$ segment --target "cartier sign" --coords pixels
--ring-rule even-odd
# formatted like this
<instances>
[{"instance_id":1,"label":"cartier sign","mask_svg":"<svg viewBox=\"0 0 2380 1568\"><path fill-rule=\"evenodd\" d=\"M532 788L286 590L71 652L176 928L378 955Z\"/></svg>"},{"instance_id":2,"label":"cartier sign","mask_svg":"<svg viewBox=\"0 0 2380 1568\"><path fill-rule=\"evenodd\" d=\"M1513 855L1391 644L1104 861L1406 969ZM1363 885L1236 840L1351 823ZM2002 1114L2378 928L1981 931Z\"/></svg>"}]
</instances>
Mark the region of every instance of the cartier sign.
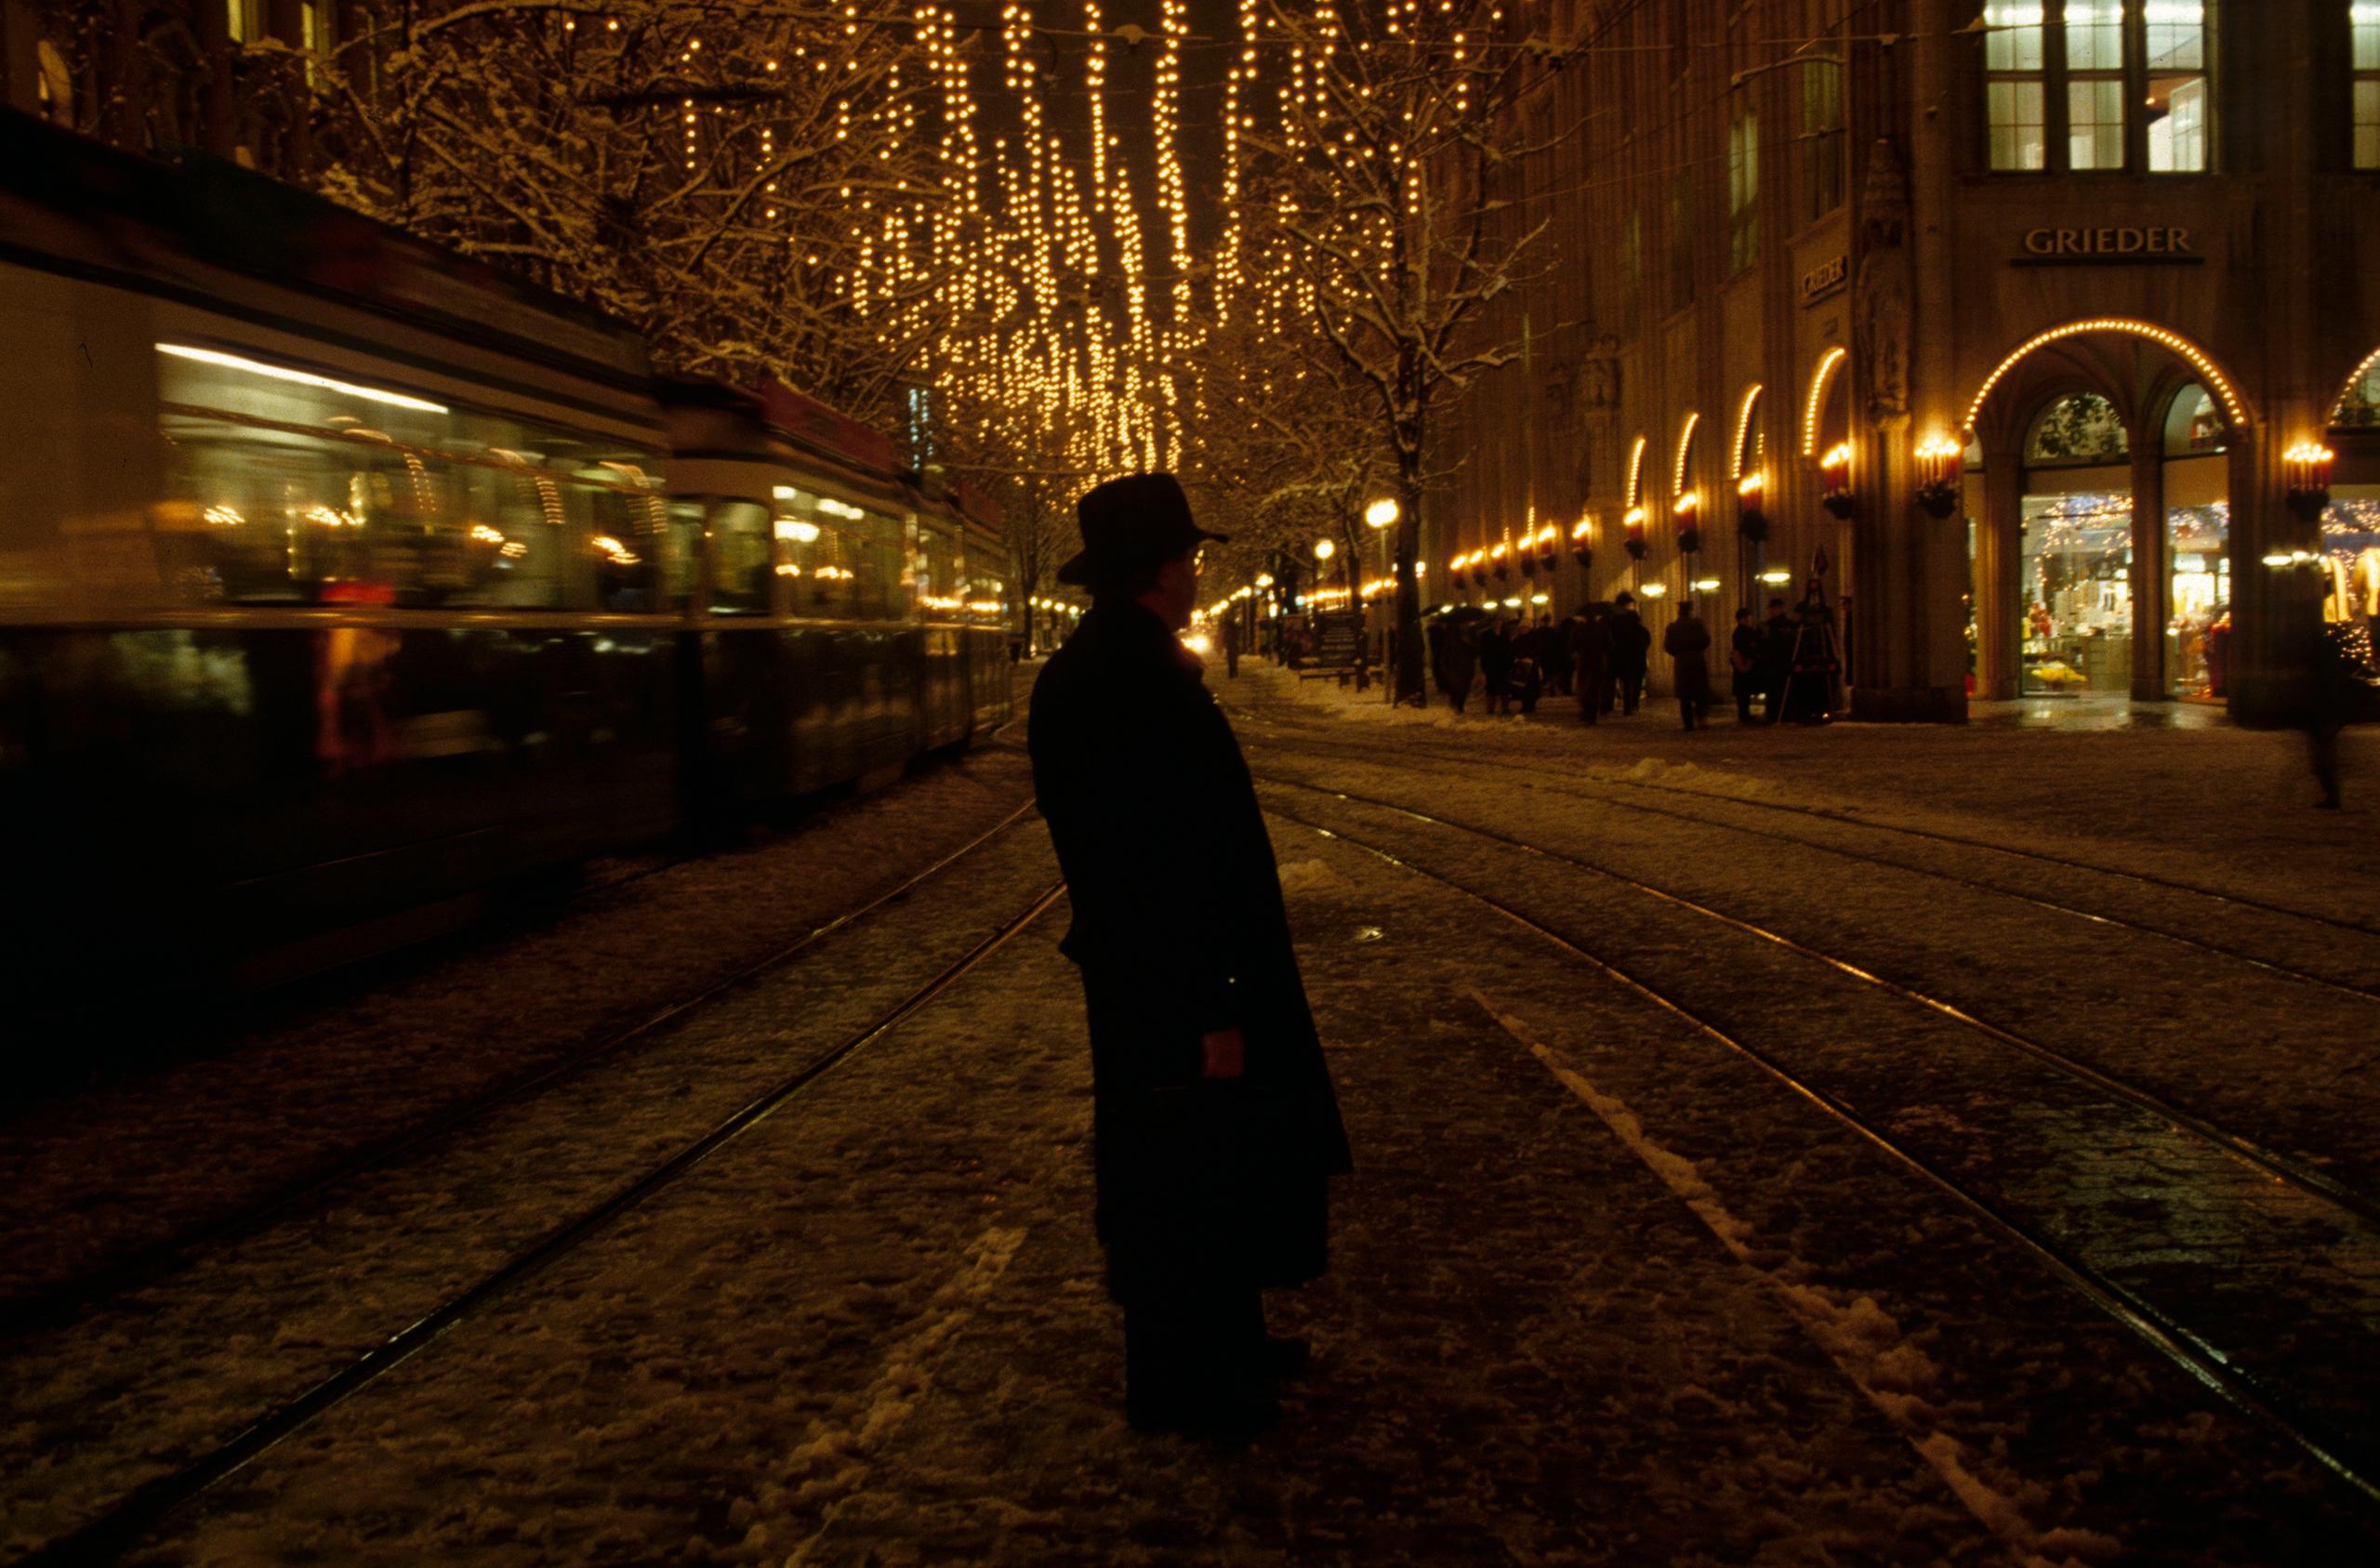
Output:
<instances>
[{"instance_id":1,"label":"cartier sign","mask_svg":"<svg viewBox=\"0 0 2380 1568\"><path fill-rule=\"evenodd\" d=\"M2023 236L2023 255L2017 258L2017 265L2062 265L2197 264L2204 261L2194 246L2190 229L2176 227L2100 226L2082 228L2046 227L2030 230Z\"/></svg>"}]
</instances>

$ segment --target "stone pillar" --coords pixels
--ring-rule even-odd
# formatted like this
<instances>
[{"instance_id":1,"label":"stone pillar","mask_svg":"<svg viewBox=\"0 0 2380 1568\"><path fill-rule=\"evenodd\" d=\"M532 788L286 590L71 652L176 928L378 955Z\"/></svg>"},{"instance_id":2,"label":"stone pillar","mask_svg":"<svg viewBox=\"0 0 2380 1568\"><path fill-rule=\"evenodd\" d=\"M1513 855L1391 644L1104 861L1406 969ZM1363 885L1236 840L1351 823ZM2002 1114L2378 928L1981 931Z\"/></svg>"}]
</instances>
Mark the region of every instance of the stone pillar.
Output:
<instances>
[{"instance_id":1,"label":"stone pillar","mask_svg":"<svg viewBox=\"0 0 2380 1568\"><path fill-rule=\"evenodd\" d=\"M1851 715L1863 719L1961 722L1966 718L1964 627L1965 531L1962 518L1935 519L1915 501L1914 443L1953 428L1950 322L1955 313L1948 227L1955 199L1953 131L1937 111L1958 99L1953 79L1958 55L1946 0L1913 0L1909 11L1913 37L1884 47L1893 65L1881 77L1907 74L1906 112L1871 147L1854 211L1853 389L1857 445L1851 683Z\"/></svg>"},{"instance_id":2,"label":"stone pillar","mask_svg":"<svg viewBox=\"0 0 2380 1568\"><path fill-rule=\"evenodd\" d=\"M2134 701L2162 701L2171 696L2171 676L2166 660L2166 628L2171 619L2171 564L2168 557L2162 422L2143 420L2144 428L2131 433L2132 504L2132 661L2130 696Z\"/></svg>"},{"instance_id":3,"label":"stone pillar","mask_svg":"<svg viewBox=\"0 0 2380 1568\"><path fill-rule=\"evenodd\" d=\"M2018 695L2021 645L2020 618L2028 607L2022 599L2021 503L2024 486L2019 449L2013 445L1986 448L1983 516L1977 520L1975 573L1978 695L1985 700L2009 700Z\"/></svg>"}]
</instances>

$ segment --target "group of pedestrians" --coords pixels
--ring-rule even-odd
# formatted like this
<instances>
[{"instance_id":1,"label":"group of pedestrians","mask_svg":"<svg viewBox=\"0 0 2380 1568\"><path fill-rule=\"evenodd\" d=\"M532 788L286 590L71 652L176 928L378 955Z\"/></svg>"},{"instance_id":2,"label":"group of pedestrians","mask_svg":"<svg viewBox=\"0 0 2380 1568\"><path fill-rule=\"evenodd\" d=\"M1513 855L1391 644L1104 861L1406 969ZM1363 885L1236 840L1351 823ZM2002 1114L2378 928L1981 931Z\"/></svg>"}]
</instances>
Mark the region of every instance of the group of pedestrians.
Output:
<instances>
[{"instance_id":1,"label":"group of pedestrians","mask_svg":"<svg viewBox=\"0 0 2380 1568\"><path fill-rule=\"evenodd\" d=\"M1634 715L1645 694L1652 637L1632 593L1622 591L1608 608L1584 608L1559 625L1541 613L1535 621L1455 613L1432 621L1428 636L1434 682L1457 712L1464 712L1475 682L1483 686L1488 714L1531 713L1545 694L1576 697L1583 722L1594 725L1604 714ZM1776 597L1764 622L1749 609L1738 610L1726 652L1739 722L1777 722L1794 692L1803 623ZM1704 725L1716 698L1711 665L1713 634L1686 600L1661 635L1663 652L1671 657L1683 726L1689 731ZM1825 695L1812 691L1798 703L1811 718L1825 716Z\"/></svg>"}]
</instances>

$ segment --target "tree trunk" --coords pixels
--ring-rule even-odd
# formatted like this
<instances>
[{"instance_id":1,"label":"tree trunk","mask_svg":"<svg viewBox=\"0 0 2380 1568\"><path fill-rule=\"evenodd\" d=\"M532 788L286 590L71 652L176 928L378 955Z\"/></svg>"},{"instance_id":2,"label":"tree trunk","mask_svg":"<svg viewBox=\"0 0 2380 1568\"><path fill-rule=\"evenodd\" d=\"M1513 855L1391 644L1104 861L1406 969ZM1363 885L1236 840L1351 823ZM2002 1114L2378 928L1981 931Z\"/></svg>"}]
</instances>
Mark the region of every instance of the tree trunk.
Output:
<instances>
[{"instance_id":1,"label":"tree trunk","mask_svg":"<svg viewBox=\"0 0 2380 1568\"><path fill-rule=\"evenodd\" d=\"M1421 493L1417 462L1408 457L1400 461L1401 512L1396 528L1395 564L1396 644L1395 701L1426 706L1425 687L1426 673L1421 624L1419 578L1416 572L1421 532Z\"/></svg>"}]
</instances>

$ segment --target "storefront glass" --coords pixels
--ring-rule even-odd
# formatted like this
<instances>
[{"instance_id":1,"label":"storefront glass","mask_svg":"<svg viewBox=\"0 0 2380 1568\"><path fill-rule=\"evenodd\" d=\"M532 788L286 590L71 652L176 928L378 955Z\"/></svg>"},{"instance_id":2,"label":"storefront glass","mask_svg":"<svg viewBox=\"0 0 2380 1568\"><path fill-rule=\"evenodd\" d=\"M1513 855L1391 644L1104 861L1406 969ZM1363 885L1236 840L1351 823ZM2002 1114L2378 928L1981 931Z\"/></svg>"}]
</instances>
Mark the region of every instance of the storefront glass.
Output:
<instances>
[{"instance_id":1,"label":"storefront glass","mask_svg":"<svg viewBox=\"0 0 2380 1568\"><path fill-rule=\"evenodd\" d=\"M2226 695L2230 592L2226 434L2219 412L2203 387L2186 387L2172 403L2164 428L2166 531L2166 557L2170 573L2166 668L2173 694L2188 698L2217 698Z\"/></svg>"},{"instance_id":2,"label":"storefront glass","mask_svg":"<svg viewBox=\"0 0 2380 1568\"><path fill-rule=\"evenodd\" d=\"M2030 696L2130 690L2132 609L2131 495L2125 491L2095 491L2024 497L2020 546L2022 614L2019 695Z\"/></svg>"},{"instance_id":3,"label":"storefront glass","mask_svg":"<svg viewBox=\"0 0 2380 1568\"><path fill-rule=\"evenodd\" d=\"M2335 485L2322 521L2322 542L2325 560L2324 620L2348 627L2348 644L2371 665L2375 624L2380 624L2380 485Z\"/></svg>"},{"instance_id":4,"label":"storefront glass","mask_svg":"<svg viewBox=\"0 0 2380 1568\"><path fill-rule=\"evenodd\" d=\"M2129 692L2132 656L2132 496L2126 432L2111 403L2093 394L2078 394L2056 400L2036 418L2025 442L2028 493L2019 508L2019 696Z\"/></svg>"}]
</instances>

